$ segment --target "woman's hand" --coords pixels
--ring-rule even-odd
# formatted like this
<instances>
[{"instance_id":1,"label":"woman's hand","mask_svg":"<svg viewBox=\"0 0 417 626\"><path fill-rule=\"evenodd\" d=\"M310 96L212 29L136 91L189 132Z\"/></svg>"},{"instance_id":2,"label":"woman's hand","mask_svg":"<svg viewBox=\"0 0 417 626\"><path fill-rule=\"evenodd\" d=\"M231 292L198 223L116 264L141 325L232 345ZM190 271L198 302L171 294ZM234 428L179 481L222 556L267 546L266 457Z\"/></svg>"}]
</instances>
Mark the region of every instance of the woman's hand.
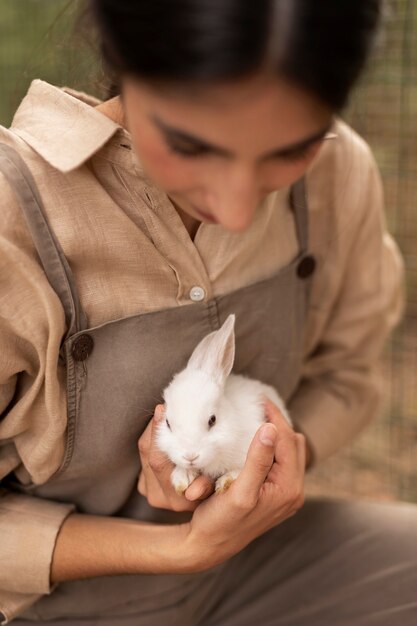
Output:
<instances>
[{"instance_id":1,"label":"woman's hand","mask_svg":"<svg viewBox=\"0 0 417 626\"><path fill-rule=\"evenodd\" d=\"M142 467L138 483L138 490L148 501L151 506L176 511L194 511L200 502L214 492L214 482L207 477L198 476L188 488L183 496L177 494L170 480L171 473L174 466L167 456L158 449L155 441L158 422L163 418L163 405L157 405L153 417L138 442L139 451Z\"/></svg>"},{"instance_id":2,"label":"woman's hand","mask_svg":"<svg viewBox=\"0 0 417 626\"><path fill-rule=\"evenodd\" d=\"M246 463L238 478L234 481L227 492L214 495L197 507L188 528L186 555L194 571L211 567L225 560L238 552L257 537L294 514L304 504L304 481L306 445L304 436L295 432L287 423L275 405L265 397L265 408L268 424L261 426L254 438L248 452Z\"/></svg>"},{"instance_id":3,"label":"woman's hand","mask_svg":"<svg viewBox=\"0 0 417 626\"><path fill-rule=\"evenodd\" d=\"M155 420L163 418L158 406L155 416L140 440L141 455L144 468L139 481L139 488L152 505L177 510L195 510L190 523L169 525L155 524L129 519L73 513L63 522L56 542L51 569L51 582L58 582L107 575L146 573L181 573L202 571L225 560L242 549L255 538L293 514L303 503L303 485L305 446L304 437L293 432L272 402L266 402L266 414L271 423L261 427L252 442L244 469L226 493L212 496L197 505L176 494L170 482L170 474L173 466L155 447ZM200 496L206 497L213 491L213 484L200 476L187 490L186 495L194 497L200 489ZM261 442L260 433L270 436L272 446Z\"/></svg>"}]
</instances>

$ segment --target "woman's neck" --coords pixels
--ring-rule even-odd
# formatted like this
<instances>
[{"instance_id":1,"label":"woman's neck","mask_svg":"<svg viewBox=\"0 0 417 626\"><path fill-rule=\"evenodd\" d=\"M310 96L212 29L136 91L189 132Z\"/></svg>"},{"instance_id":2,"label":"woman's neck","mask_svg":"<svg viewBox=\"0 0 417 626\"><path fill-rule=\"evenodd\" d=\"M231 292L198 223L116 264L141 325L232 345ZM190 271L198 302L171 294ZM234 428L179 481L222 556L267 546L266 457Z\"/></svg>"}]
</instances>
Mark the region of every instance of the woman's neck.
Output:
<instances>
[{"instance_id":1,"label":"woman's neck","mask_svg":"<svg viewBox=\"0 0 417 626\"><path fill-rule=\"evenodd\" d=\"M120 96L117 96L109 100L103 102L96 106L95 108L121 126L128 130L127 125L125 118Z\"/></svg>"}]
</instances>

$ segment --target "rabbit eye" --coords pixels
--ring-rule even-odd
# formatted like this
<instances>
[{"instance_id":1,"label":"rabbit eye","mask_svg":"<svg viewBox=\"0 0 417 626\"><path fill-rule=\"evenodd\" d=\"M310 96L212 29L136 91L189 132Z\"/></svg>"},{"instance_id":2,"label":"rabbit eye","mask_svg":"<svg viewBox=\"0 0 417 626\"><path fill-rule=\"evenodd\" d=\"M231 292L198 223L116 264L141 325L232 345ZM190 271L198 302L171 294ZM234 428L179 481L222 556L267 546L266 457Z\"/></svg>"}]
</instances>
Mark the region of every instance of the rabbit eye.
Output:
<instances>
[{"instance_id":1,"label":"rabbit eye","mask_svg":"<svg viewBox=\"0 0 417 626\"><path fill-rule=\"evenodd\" d=\"M211 428L216 422L216 417L217 416L213 415L209 418L208 423L209 428Z\"/></svg>"},{"instance_id":2,"label":"rabbit eye","mask_svg":"<svg viewBox=\"0 0 417 626\"><path fill-rule=\"evenodd\" d=\"M165 421L166 421L166 424L171 431L171 427L169 422L167 418Z\"/></svg>"}]
</instances>

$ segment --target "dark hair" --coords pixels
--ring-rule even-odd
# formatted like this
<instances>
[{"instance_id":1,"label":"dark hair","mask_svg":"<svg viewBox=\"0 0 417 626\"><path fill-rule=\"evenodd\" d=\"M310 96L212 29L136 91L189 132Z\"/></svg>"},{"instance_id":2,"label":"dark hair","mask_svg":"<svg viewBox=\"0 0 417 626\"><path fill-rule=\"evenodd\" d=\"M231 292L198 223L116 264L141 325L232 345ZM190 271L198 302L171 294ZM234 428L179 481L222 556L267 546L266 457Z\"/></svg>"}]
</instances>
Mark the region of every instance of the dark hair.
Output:
<instances>
[{"instance_id":1,"label":"dark hair","mask_svg":"<svg viewBox=\"0 0 417 626\"><path fill-rule=\"evenodd\" d=\"M106 65L116 79L126 72L151 81L165 81L181 85L202 85L243 77L265 69L279 74L288 80L310 91L335 110L340 110L346 103L350 91L365 64L382 9L379 0L89 0L94 20L99 30L101 51Z\"/></svg>"}]
</instances>

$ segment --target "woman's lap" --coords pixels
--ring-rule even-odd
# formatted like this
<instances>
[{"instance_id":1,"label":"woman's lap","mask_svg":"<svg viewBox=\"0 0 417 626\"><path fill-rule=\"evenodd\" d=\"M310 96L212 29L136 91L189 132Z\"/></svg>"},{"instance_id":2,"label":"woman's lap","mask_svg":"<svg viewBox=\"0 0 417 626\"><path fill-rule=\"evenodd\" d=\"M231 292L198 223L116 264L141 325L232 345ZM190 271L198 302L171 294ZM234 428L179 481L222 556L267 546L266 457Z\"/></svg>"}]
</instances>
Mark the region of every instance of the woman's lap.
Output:
<instances>
[{"instance_id":1,"label":"woman's lap","mask_svg":"<svg viewBox=\"0 0 417 626\"><path fill-rule=\"evenodd\" d=\"M161 598L145 607L140 601L127 606L117 614L85 615L79 619L52 619L45 622L50 626L160 626L254 626L395 626L415 626L417 622L417 506L402 504L370 503L315 499L309 499L296 515L251 543L247 548L224 564L204 574L195 576L175 594ZM24 626L32 622L17 618L12 624Z\"/></svg>"},{"instance_id":2,"label":"woman's lap","mask_svg":"<svg viewBox=\"0 0 417 626\"><path fill-rule=\"evenodd\" d=\"M229 561L208 598L204 614L198 617L195 623L204 626L251 626L258 624L265 626L360 626L364 625L387 626L409 626L417 624L417 506L403 504L373 503L310 499L297 514L255 541L244 551Z\"/></svg>"}]
</instances>

